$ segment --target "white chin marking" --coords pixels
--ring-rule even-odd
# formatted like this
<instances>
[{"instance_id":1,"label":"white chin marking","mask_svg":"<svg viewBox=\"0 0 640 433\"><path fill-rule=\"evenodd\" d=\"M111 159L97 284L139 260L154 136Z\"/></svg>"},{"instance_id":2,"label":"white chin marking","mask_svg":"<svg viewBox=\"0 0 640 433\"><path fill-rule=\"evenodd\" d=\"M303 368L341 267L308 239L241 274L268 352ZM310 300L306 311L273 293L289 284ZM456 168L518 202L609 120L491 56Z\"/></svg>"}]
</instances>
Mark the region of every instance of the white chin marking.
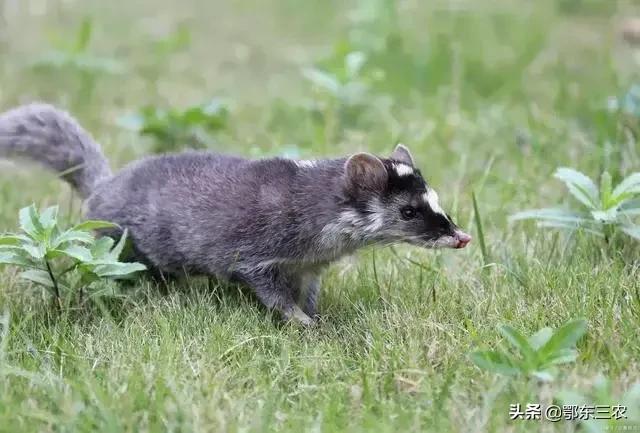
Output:
<instances>
[{"instance_id":1,"label":"white chin marking","mask_svg":"<svg viewBox=\"0 0 640 433\"><path fill-rule=\"evenodd\" d=\"M436 240L434 247L437 248L453 248L457 245L457 241L454 237L450 236L443 236Z\"/></svg>"},{"instance_id":2,"label":"white chin marking","mask_svg":"<svg viewBox=\"0 0 640 433\"><path fill-rule=\"evenodd\" d=\"M406 164L401 163L397 163L393 166L398 176L406 176L410 175L414 173L414 169L410 166Z\"/></svg>"},{"instance_id":3,"label":"white chin marking","mask_svg":"<svg viewBox=\"0 0 640 433\"><path fill-rule=\"evenodd\" d=\"M408 243L424 248L430 249L449 248L455 248L457 244L457 240L451 236L443 236L435 240L427 241L422 241L418 240L410 241Z\"/></svg>"},{"instance_id":4,"label":"white chin marking","mask_svg":"<svg viewBox=\"0 0 640 433\"><path fill-rule=\"evenodd\" d=\"M440 207L439 203L439 199L438 195L435 190L430 189L425 193L423 194L423 198L428 205L429 205L433 212L443 215L445 215L444 210Z\"/></svg>"},{"instance_id":5,"label":"white chin marking","mask_svg":"<svg viewBox=\"0 0 640 433\"><path fill-rule=\"evenodd\" d=\"M303 168L312 168L316 166L317 165L317 161L309 160L299 160L295 161L295 163L298 167Z\"/></svg>"}]
</instances>

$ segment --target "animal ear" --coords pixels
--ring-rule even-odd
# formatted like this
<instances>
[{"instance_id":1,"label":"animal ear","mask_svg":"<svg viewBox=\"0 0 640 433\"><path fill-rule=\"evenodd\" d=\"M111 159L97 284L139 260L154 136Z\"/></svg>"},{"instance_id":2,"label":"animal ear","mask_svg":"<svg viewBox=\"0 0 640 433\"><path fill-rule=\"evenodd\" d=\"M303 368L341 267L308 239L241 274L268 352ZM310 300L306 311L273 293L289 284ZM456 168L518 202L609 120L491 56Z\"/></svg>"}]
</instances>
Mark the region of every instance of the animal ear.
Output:
<instances>
[{"instance_id":1,"label":"animal ear","mask_svg":"<svg viewBox=\"0 0 640 433\"><path fill-rule=\"evenodd\" d=\"M345 175L347 188L352 191L369 191L378 192L384 189L388 180L388 175L385 167L380 159L368 153L359 153L351 156L345 163Z\"/></svg>"},{"instance_id":2,"label":"animal ear","mask_svg":"<svg viewBox=\"0 0 640 433\"><path fill-rule=\"evenodd\" d=\"M398 143L393 152L389 158L409 165L413 167L415 166L414 160L408 148L405 145Z\"/></svg>"}]
</instances>

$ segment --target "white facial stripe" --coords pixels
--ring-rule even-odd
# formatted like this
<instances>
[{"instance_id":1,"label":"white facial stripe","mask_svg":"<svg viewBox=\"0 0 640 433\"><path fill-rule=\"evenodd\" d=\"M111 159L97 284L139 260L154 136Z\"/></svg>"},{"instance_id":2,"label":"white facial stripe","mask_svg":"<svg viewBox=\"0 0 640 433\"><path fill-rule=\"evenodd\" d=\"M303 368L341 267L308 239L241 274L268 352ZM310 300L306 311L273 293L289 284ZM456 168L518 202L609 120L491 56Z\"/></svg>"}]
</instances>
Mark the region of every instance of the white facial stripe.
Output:
<instances>
[{"instance_id":1,"label":"white facial stripe","mask_svg":"<svg viewBox=\"0 0 640 433\"><path fill-rule=\"evenodd\" d=\"M296 163L296 165L301 168L312 168L316 166L317 165L317 161L309 160L298 160L294 162Z\"/></svg>"},{"instance_id":2,"label":"white facial stripe","mask_svg":"<svg viewBox=\"0 0 640 433\"><path fill-rule=\"evenodd\" d=\"M398 176L406 176L410 175L414 173L414 169L410 166L405 164L399 163L395 163L394 168Z\"/></svg>"},{"instance_id":3,"label":"white facial stripe","mask_svg":"<svg viewBox=\"0 0 640 433\"><path fill-rule=\"evenodd\" d=\"M440 207L439 203L439 199L438 195L434 189L430 189L425 193L423 194L423 198L428 205L429 205L433 212L446 216L444 210Z\"/></svg>"}]
</instances>

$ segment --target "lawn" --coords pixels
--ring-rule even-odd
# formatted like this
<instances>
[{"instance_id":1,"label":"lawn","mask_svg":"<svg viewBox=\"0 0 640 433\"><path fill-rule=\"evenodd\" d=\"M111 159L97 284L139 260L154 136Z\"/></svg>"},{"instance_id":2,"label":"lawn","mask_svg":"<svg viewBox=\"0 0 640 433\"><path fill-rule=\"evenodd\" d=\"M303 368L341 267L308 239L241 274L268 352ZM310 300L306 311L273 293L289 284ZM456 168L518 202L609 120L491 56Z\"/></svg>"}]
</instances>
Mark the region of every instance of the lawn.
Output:
<instances>
[{"instance_id":1,"label":"lawn","mask_svg":"<svg viewBox=\"0 0 640 433\"><path fill-rule=\"evenodd\" d=\"M563 165L583 172L598 182L604 170L617 182L640 167L640 97L633 99L633 85L639 80L638 50L620 37L624 19L640 11L636 3L610 0L500 0L418 1L364 0L309 2L289 0L183 1L0 0L0 110L33 100L45 100L71 111L101 144L114 169L152 152L195 146L254 157L283 155L304 158L341 156L363 150L387 156L398 141L410 147L426 179L438 191L444 208L475 238L465 250L427 251L404 245L363 251L332 266L324 277L318 325L308 329L278 321L247 290L228 283L191 277L164 285L143 277L132 284L101 283L105 297L58 313L47 292L20 279L16 267L0 266L0 432L302 432L429 432L640 431L640 343L640 249L636 240L619 234L610 243L587 233L544 229L529 221L510 221L508 216L526 209L578 205L553 173ZM469 354L507 345L498 327L506 323L526 335L579 318L587 319L587 333L577 342L577 360L557 367L553 381L529 375L503 376L477 367ZM81 203L68 186L37 167L0 160L0 232L17 230L18 210L33 203L40 207L59 205L63 224L82 221ZM596 405L629 402L627 421L600 426L592 422L509 419L510 404L554 404L573 391ZM206 132L179 121L166 131L140 135L131 123L144 107L178 111L212 101L224 108L220 123ZM604 376L611 384L604 396L590 396ZM622 111L611 110L616 97L627 103Z\"/></svg>"}]
</instances>

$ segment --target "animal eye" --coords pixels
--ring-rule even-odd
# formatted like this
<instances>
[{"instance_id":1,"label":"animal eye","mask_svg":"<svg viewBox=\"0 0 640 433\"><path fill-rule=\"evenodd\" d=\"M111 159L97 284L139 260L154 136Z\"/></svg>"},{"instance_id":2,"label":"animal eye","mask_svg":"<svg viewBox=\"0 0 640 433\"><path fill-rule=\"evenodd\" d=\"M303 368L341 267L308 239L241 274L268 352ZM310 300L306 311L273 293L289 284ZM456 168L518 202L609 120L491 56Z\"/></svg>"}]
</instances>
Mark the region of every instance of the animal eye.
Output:
<instances>
[{"instance_id":1,"label":"animal eye","mask_svg":"<svg viewBox=\"0 0 640 433\"><path fill-rule=\"evenodd\" d=\"M401 209L401 214L403 218L407 220L411 219L415 217L417 212L415 208L411 206L406 206Z\"/></svg>"}]
</instances>

